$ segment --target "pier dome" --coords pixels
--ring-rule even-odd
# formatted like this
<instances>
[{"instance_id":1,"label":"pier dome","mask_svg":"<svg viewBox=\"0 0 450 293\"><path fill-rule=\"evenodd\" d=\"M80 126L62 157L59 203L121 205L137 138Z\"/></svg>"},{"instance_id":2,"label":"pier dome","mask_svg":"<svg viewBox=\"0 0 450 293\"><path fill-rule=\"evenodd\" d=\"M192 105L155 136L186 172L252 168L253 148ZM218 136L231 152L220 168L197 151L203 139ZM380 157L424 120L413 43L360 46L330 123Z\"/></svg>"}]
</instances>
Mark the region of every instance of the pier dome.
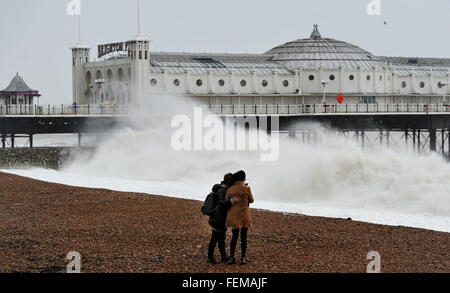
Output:
<instances>
[{"instance_id":1,"label":"pier dome","mask_svg":"<svg viewBox=\"0 0 450 293\"><path fill-rule=\"evenodd\" d=\"M384 65L377 58L369 52L349 43L329 38L322 38L317 25L314 25L314 29L310 37L306 39L301 39L286 43L276 47L265 53L272 56L272 60L281 63L289 69L294 70L299 68L312 69L317 69L321 66L325 69L335 70L341 68L349 70L359 69L368 70L375 68L380 68Z\"/></svg>"}]
</instances>

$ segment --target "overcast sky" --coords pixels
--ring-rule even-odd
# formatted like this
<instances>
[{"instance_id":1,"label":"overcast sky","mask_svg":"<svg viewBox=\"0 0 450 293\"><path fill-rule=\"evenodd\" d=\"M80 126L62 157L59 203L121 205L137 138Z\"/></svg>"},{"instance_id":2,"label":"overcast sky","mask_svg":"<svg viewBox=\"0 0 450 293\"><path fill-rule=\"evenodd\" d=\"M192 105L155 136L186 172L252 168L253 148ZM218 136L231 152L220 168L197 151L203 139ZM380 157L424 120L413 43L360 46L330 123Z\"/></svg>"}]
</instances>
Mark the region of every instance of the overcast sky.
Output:
<instances>
[{"instance_id":1,"label":"overcast sky","mask_svg":"<svg viewBox=\"0 0 450 293\"><path fill-rule=\"evenodd\" d=\"M314 23L318 24L322 36L350 42L377 55L396 56L441 57L450 58L450 0L381 0L381 16L368 16L365 9L370 0L171 0L141 0L141 20L142 32L152 40L152 51L262 53L285 42L309 37ZM72 102L71 52L69 48L77 42L78 38L76 17L67 16L66 7L70 0L0 0L0 90L6 88L15 73L19 71L31 88L41 91L41 104L48 103L57 104ZM82 0L82 38L84 42L94 47L91 57L96 57L96 45L103 43L125 41L135 36L137 31L136 0Z\"/></svg>"}]
</instances>

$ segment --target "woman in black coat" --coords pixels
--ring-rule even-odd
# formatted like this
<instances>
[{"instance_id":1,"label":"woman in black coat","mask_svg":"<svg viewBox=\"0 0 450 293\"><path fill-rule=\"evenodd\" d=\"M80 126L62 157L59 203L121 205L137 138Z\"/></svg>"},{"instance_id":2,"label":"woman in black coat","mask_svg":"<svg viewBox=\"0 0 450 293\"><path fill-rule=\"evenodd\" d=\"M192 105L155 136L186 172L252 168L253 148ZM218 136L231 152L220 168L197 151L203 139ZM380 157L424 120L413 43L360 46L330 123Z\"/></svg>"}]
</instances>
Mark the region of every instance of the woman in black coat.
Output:
<instances>
[{"instance_id":1,"label":"woman in black coat","mask_svg":"<svg viewBox=\"0 0 450 293\"><path fill-rule=\"evenodd\" d=\"M216 184L212 189L212 201L206 201L204 206L202 209L203 213L210 216L209 223L212 228L212 236L209 244L208 253L208 262L214 264L219 263L214 258L214 251L217 244L221 255L221 262L225 262L229 260L225 249L226 227L225 228L227 214L229 207L233 205L233 199L225 200L226 190L231 178L232 174L230 173L225 175L221 184Z\"/></svg>"}]
</instances>

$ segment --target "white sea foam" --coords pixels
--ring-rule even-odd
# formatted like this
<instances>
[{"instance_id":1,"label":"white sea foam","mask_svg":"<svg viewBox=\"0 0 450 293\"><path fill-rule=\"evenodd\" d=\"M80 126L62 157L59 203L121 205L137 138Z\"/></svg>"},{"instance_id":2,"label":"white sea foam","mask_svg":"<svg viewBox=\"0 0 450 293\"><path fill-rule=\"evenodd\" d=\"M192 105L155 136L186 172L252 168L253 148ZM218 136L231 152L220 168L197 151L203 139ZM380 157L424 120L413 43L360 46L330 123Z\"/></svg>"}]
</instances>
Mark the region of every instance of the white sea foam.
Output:
<instances>
[{"instance_id":1,"label":"white sea foam","mask_svg":"<svg viewBox=\"0 0 450 293\"><path fill-rule=\"evenodd\" d=\"M257 191L253 190L257 202L251 207L268 210L291 213L298 213L306 215L342 218L351 218L354 220L387 225L397 225L421 228L446 232L450 232L450 217L446 216L423 215L419 213L414 214L391 210L375 209L371 207L362 207L358 208L333 205L333 202L304 202L300 199L296 202L286 202L274 198L268 201L261 199ZM77 173L73 173L66 171L58 171L46 169L29 169L27 170L2 170L0 171L44 181L82 187L97 188L107 189L126 192L134 192L165 195L170 197L191 199L196 200L203 200L206 192L211 188L210 183L202 180L197 181L185 180L163 182L159 181L130 180L88 175Z\"/></svg>"}]
</instances>

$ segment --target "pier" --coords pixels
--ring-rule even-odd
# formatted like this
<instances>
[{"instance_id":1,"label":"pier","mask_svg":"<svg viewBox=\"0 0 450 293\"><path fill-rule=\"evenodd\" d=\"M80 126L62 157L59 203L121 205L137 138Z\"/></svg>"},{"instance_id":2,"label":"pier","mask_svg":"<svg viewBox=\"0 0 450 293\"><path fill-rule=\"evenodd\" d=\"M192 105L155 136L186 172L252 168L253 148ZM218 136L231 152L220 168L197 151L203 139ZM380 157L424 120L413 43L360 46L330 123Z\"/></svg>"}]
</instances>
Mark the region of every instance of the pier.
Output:
<instances>
[{"instance_id":1,"label":"pier","mask_svg":"<svg viewBox=\"0 0 450 293\"><path fill-rule=\"evenodd\" d=\"M298 105L207 105L202 107L211 114L223 117L253 116L257 118L268 117L269 121L274 115L279 117L279 132L288 132L290 137L299 136L304 140L314 136L318 125L330 132L338 132L354 136L356 140L360 142L362 147L377 143L388 146L393 143L399 144L397 137L396 142L391 134L397 133L405 144L412 144L415 150L420 151L426 150L439 152L446 156L450 156L450 106L442 104L397 104L393 105L385 104L340 104L328 105L320 104L310 105L300 104ZM0 106L0 125L1 147L15 147L15 139L19 137L29 137L29 147L33 147L33 136L37 134L78 134L80 146L82 133L104 133L121 126L132 126L129 122L131 116L137 120L142 113L136 113L136 109L127 106L91 105L56 105L38 106ZM367 132L376 133L378 137L369 139Z\"/></svg>"}]
</instances>

